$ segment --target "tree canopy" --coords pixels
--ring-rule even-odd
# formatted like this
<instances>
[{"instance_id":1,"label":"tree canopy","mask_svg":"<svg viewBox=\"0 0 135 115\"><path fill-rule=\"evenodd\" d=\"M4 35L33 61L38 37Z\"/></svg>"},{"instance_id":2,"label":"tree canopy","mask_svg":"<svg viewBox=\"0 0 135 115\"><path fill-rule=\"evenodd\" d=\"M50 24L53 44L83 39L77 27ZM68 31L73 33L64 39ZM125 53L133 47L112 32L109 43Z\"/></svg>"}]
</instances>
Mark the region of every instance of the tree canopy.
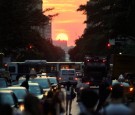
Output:
<instances>
[{"instance_id":1,"label":"tree canopy","mask_svg":"<svg viewBox=\"0 0 135 115\"><path fill-rule=\"evenodd\" d=\"M129 37L130 36L135 37L135 24L133 20L135 19L135 9L134 11L135 4L134 0L110 0L112 1L104 0L91 0L84 5L80 5L77 11L83 11L83 14L87 16L87 20L84 22L87 25L85 30L81 37L77 39L75 43L76 45L73 49L69 50L69 55L70 53L71 60L77 59L79 60L83 60L83 57L86 55L108 55L110 49L107 46L108 41L109 43L109 39L116 38L119 36Z\"/></svg>"},{"instance_id":2,"label":"tree canopy","mask_svg":"<svg viewBox=\"0 0 135 115\"><path fill-rule=\"evenodd\" d=\"M38 6L42 5L42 1L40 0L39 1L35 0L4 0L0 1L0 52L4 53L5 56L9 56L15 61L23 61L26 59L45 59L49 61L54 60L61 60L64 55L64 51L60 48L53 46L51 42L42 37L37 29L34 29L34 27L40 27L44 26L49 22L52 17L51 15L49 16L44 15L42 9ZM54 56L54 52L58 53Z\"/></svg>"}]
</instances>

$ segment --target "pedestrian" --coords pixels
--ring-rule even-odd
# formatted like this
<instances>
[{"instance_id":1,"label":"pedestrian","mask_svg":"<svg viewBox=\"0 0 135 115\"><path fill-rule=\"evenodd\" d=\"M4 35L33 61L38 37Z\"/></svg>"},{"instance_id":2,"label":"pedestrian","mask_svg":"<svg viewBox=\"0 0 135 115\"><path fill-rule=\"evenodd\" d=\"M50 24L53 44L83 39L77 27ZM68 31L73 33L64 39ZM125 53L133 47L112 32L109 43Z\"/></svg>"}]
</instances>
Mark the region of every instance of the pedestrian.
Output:
<instances>
[{"instance_id":1,"label":"pedestrian","mask_svg":"<svg viewBox=\"0 0 135 115\"><path fill-rule=\"evenodd\" d=\"M133 113L132 109L125 105L125 102L123 102L125 96L124 95L124 86L119 85L121 84L116 84L112 87L112 91L110 95L111 100L108 105L104 106L100 111L102 115L131 115L133 114L132 111Z\"/></svg>"},{"instance_id":2,"label":"pedestrian","mask_svg":"<svg viewBox=\"0 0 135 115\"><path fill-rule=\"evenodd\" d=\"M42 115L42 106L39 99L32 94L30 94L30 93L26 95L24 99L24 110L22 114L23 115Z\"/></svg>"},{"instance_id":3,"label":"pedestrian","mask_svg":"<svg viewBox=\"0 0 135 115\"><path fill-rule=\"evenodd\" d=\"M75 95L73 86L70 81L68 81L65 88L66 90L66 115L69 113L69 115L73 115L71 114L72 100L76 97L73 95ZM69 108L69 112L68 110Z\"/></svg>"},{"instance_id":4,"label":"pedestrian","mask_svg":"<svg viewBox=\"0 0 135 115\"><path fill-rule=\"evenodd\" d=\"M29 88L29 84L28 83L29 79L29 75L26 75L26 77L25 82L24 80L20 86L25 87L27 90L28 92Z\"/></svg>"},{"instance_id":5,"label":"pedestrian","mask_svg":"<svg viewBox=\"0 0 135 115\"><path fill-rule=\"evenodd\" d=\"M84 84L82 83L82 79L80 77L77 82L76 89L75 89L77 93L77 102L81 101L80 100L81 87L82 88L84 88Z\"/></svg>"},{"instance_id":6,"label":"pedestrian","mask_svg":"<svg viewBox=\"0 0 135 115\"><path fill-rule=\"evenodd\" d=\"M99 97L98 93L95 91L89 88L86 88L82 90L80 97L79 108L80 106L80 114L78 115L100 115L97 111L96 113L96 108L98 103Z\"/></svg>"},{"instance_id":7,"label":"pedestrian","mask_svg":"<svg viewBox=\"0 0 135 115\"><path fill-rule=\"evenodd\" d=\"M54 111L55 109L55 113L52 115L64 115L65 111L64 100L63 101L64 97L63 92L59 90L58 89L54 95L53 102L53 106L55 107Z\"/></svg>"},{"instance_id":8,"label":"pedestrian","mask_svg":"<svg viewBox=\"0 0 135 115\"><path fill-rule=\"evenodd\" d=\"M51 89L49 92L48 90L48 93L46 97L44 98L43 103L43 115L54 115L54 104L53 100L54 94Z\"/></svg>"},{"instance_id":9,"label":"pedestrian","mask_svg":"<svg viewBox=\"0 0 135 115\"><path fill-rule=\"evenodd\" d=\"M103 79L100 85L99 86L99 103L97 107L97 111L98 111L105 105L106 101L106 100L108 97L110 93L109 85L110 87L110 85L106 78L103 78Z\"/></svg>"}]
</instances>

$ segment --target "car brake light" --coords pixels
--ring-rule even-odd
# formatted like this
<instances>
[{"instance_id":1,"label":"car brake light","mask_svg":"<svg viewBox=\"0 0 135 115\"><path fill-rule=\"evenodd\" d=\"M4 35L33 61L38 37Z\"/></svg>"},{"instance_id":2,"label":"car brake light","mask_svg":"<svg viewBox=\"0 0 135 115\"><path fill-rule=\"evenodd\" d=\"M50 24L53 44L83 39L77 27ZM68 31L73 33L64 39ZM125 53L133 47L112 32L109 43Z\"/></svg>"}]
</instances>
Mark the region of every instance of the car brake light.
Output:
<instances>
[{"instance_id":1,"label":"car brake light","mask_svg":"<svg viewBox=\"0 0 135 115\"><path fill-rule=\"evenodd\" d=\"M75 80L77 80L79 79L75 77Z\"/></svg>"},{"instance_id":2,"label":"car brake light","mask_svg":"<svg viewBox=\"0 0 135 115\"><path fill-rule=\"evenodd\" d=\"M84 83L89 85L90 83L91 82L86 82Z\"/></svg>"},{"instance_id":3,"label":"car brake light","mask_svg":"<svg viewBox=\"0 0 135 115\"><path fill-rule=\"evenodd\" d=\"M102 62L105 63L106 61L106 59L103 59Z\"/></svg>"},{"instance_id":4,"label":"car brake light","mask_svg":"<svg viewBox=\"0 0 135 115\"><path fill-rule=\"evenodd\" d=\"M133 91L133 87L130 87L129 90L131 93Z\"/></svg>"},{"instance_id":5,"label":"car brake light","mask_svg":"<svg viewBox=\"0 0 135 115\"><path fill-rule=\"evenodd\" d=\"M120 86L123 86L123 84L120 84Z\"/></svg>"},{"instance_id":6,"label":"car brake light","mask_svg":"<svg viewBox=\"0 0 135 115\"><path fill-rule=\"evenodd\" d=\"M63 78L60 77L57 79L61 80Z\"/></svg>"},{"instance_id":7,"label":"car brake light","mask_svg":"<svg viewBox=\"0 0 135 115\"><path fill-rule=\"evenodd\" d=\"M111 86L109 88L112 92L112 86Z\"/></svg>"}]
</instances>

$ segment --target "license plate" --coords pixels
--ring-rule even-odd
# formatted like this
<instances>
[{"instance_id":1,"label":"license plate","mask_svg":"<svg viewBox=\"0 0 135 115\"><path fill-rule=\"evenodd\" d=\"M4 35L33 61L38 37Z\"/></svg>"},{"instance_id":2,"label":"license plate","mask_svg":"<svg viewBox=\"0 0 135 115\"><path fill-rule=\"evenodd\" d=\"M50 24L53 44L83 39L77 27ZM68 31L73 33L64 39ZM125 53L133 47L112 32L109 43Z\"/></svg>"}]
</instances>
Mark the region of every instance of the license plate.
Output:
<instances>
[{"instance_id":1,"label":"license plate","mask_svg":"<svg viewBox=\"0 0 135 115\"><path fill-rule=\"evenodd\" d=\"M69 80L73 80L73 77L69 77Z\"/></svg>"},{"instance_id":2,"label":"license plate","mask_svg":"<svg viewBox=\"0 0 135 115\"><path fill-rule=\"evenodd\" d=\"M90 88L99 88L99 86L90 86Z\"/></svg>"}]
</instances>

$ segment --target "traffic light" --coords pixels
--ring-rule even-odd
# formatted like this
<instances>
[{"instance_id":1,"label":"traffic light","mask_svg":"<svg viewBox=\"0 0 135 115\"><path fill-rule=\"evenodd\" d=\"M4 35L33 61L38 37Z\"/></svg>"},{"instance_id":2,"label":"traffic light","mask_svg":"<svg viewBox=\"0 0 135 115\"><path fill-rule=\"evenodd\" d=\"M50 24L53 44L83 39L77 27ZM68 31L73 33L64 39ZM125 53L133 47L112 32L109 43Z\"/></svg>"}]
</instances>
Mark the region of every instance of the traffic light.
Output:
<instances>
[{"instance_id":1,"label":"traffic light","mask_svg":"<svg viewBox=\"0 0 135 115\"><path fill-rule=\"evenodd\" d=\"M29 45L29 49L33 48L32 47L32 45Z\"/></svg>"}]
</instances>

